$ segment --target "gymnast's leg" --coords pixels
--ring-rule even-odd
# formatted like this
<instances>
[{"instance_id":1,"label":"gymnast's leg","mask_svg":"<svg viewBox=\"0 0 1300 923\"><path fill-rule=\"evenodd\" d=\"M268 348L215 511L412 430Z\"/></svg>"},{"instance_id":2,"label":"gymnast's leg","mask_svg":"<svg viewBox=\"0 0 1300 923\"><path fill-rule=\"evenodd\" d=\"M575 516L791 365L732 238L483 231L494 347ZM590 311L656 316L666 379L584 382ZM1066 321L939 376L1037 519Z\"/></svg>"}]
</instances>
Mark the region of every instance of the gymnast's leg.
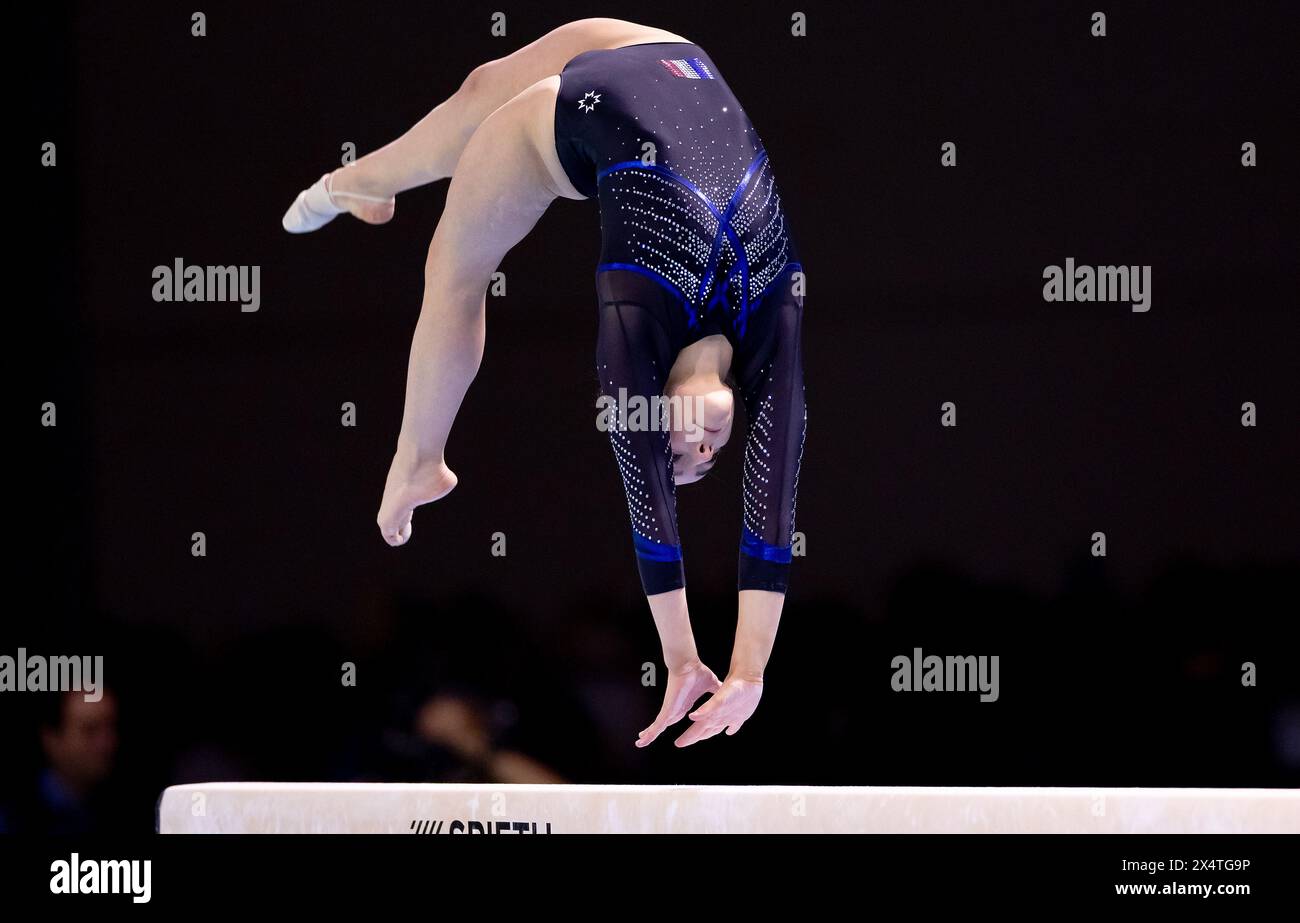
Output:
<instances>
[{"instance_id":1,"label":"gymnast's leg","mask_svg":"<svg viewBox=\"0 0 1300 923\"><path fill-rule=\"evenodd\" d=\"M282 221L287 231L300 232L314 230L344 210L368 223L383 224L393 217L397 193L452 176L470 137L492 112L543 78L559 73L570 59L584 51L658 39L679 38L657 29L617 19L595 18L566 23L509 55L479 65L465 78L458 89L400 137L345 168L335 169L302 193Z\"/></svg>"},{"instance_id":2,"label":"gymnast's leg","mask_svg":"<svg viewBox=\"0 0 1300 923\"><path fill-rule=\"evenodd\" d=\"M594 18L566 23L514 52L476 67L452 96L439 105L401 137L356 162L355 168L338 177L339 189L386 197L453 175L456 164L474 130L492 111L542 78L558 74L569 60L583 51L645 40L642 33L663 31L616 19Z\"/></svg>"},{"instance_id":3,"label":"gymnast's leg","mask_svg":"<svg viewBox=\"0 0 1300 923\"><path fill-rule=\"evenodd\" d=\"M386 543L397 547L410 539L414 507L442 498L457 482L445 459L444 448L461 402L482 361L485 332L485 294L491 276L506 253L528 233L557 194L553 171L560 170L554 144L553 115L559 77L539 81L493 112L480 126L466 146L464 163L449 186L446 206L429 247L423 301L410 352L403 421L377 521Z\"/></svg>"}]
</instances>

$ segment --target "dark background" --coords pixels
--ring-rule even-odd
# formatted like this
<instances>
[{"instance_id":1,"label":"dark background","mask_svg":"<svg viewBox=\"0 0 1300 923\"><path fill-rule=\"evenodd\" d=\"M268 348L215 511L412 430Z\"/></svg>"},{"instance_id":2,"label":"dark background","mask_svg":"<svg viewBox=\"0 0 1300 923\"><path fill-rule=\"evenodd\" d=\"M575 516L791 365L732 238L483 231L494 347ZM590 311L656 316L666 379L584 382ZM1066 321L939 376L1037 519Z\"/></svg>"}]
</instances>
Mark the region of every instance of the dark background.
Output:
<instances>
[{"instance_id":1,"label":"dark background","mask_svg":"<svg viewBox=\"0 0 1300 923\"><path fill-rule=\"evenodd\" d=\"M154 798L166 783L215 779L441 779L439 764L409 733L415 706L447 689L478 695L497 739L578 782L1292 786L1300 772L1300 717L1294 637L1300 557L1295 208L1296 14L1285 4L1107 4L1108 37L1089 36L1091 4L807 4L809 37L789 37L790 5L666 2L647 20L639 4L507 5L509 37L490 36L491 3L450 4L206 4L208 37L191 38L188 6L90 4L47 13L23 30L33 129L19 140L17 300L9 312L15 424L12 537L15 592L0 653L101 654L121 705L120 800L147 829ZM797 519L809 552L797 564L761 707L741 734L676 751L668 734L646 752L631 746L663 697L640 680L660 650L635 574L619 477L593 421L594 267L599 245L595 203L558 201L504 263L509 296L489 301L488 351L447 450L462 483L448 499L417 512L412 544L390 550L373 525L401 415L407 352L420 301L424 255L447 183L403 194L394 222L378 229L344 218L311 236L288 236L278 221L297 191L336 164L346 140L365 153L394 138L452 91L475 64L507 54L563 22L596 14L636 19L678 32L709 50L768 146L809 276L804 351L810 416ZM694 622L704 661L724 673L734 624L739 452L679 498ZM1000 655L1001 701L890 692L891 658L919 646L928 653ZM1078 263L1152 265L1152 306L1043 302L1043 266ZM261 266L262 306L152 301L152 268L185 263ZM41 762L29 702L5 695L4 798L18 799ZM58 143L58 168L33 166L42 140ZM35 425L42 402L58 403L58 428ZM939 168L939 144L957 143L959 166ZM958 404L958 428L939 426L942 402ZM340 687L342 662L357 663L359 686ZM1242 142L1258 144L1259 166L1240 166ZM1240 426L1242 402L1258 404L1259 426ZM356 402L359 426L340 426L342 402ZM208 556L190 557L192 532L207 533ZM1090 556L1092 532L1107 533L1108 556ZM1258 687L1240 685L1242 662L1258 665ZM496 531L508 535L507 558L488 553Z\"/></svg>"}]
</instances>

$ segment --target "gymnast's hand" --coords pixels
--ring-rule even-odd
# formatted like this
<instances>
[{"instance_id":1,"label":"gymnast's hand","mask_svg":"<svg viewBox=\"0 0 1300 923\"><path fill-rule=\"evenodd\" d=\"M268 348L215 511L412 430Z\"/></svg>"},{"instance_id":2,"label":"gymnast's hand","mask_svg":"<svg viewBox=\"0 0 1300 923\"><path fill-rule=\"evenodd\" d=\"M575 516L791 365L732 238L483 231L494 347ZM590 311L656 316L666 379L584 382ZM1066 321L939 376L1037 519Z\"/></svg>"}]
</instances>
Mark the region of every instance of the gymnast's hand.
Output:
<instances>
[{"instance_id":1,"label":"gymnast's hand","mask_svg":"<svg viewBox=\"0 0 1300 923\"><path fill-rule=\"evenodd\" d=\"M708 701L689 715L695 724L675 741L676 747L685 747L714 736L725 729L729 737L734 735L756 709L762 694L763 684L761 678L729 675Z\"/></svg>"},{"instance_id":2,"label":"gymnast's hand","mask_svg":"<svg viewBox=\"0 0 1300 923\"><path fill-rule=\"evenodd\" d=\"M395 456L388 474L377 522L384 539L390 546L396 547L408 543L412 533L412 517L415 507L438 500L450 493L457 483L457 478L444 461L415 465L408 464L400 455Z\"/></svg>"},{"instance_id":3,"label":"gymnast's hand","mask_svg":"<svg viewBox=\"0 0 1300 923\"><path fill-rule=\"evenodd\" d=\"M696 660L684 667L669 671L664 701L661 709L653 724L641 732L635 745L639 747L648 746L667 728L682 719L701 695L717 691L722 685L712 670L700 661Z\"/></svg>"}]
</instances>

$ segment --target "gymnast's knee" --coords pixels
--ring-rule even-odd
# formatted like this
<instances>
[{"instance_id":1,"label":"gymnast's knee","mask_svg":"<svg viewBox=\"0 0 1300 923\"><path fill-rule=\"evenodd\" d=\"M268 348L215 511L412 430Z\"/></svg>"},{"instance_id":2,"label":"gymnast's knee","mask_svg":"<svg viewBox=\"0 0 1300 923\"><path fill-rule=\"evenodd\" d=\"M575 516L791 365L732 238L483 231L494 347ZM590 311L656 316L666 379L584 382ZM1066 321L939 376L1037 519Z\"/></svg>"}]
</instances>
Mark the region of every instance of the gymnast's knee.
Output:
<instances>
[{"instance_id":1,"label":"gymnast's knee","mask_svg":"<svg viewBox=\"0 0 1300 923\"><path fill-rule=\"evenodd\" d=\"M482 63L474 67L463 79L457 91L457 95L466 98L481 95L496 79L496 74L500 66L499 61L494 59Z\"/></svg>"}]
</instances>

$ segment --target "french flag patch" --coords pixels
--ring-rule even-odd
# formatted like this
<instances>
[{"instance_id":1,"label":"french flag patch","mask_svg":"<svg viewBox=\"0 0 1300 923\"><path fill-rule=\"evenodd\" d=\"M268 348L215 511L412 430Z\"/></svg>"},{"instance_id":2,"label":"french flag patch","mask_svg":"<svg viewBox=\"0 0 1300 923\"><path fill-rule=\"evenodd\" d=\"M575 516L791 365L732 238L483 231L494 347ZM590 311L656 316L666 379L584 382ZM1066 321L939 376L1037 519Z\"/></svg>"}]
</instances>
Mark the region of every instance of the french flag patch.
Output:
<instances>
[{"instance_id":1,"label":"french flag patch","mask_svg":"<svg viewBox=\"0 0 1300 923\"><path fill-rule=\"evenodd\" d=\"M704 61L697 57L686 59L660 59L659 63L665 67L673 76L694 79L715 79L714 75Z\"/></svg>"}]
</instances>

